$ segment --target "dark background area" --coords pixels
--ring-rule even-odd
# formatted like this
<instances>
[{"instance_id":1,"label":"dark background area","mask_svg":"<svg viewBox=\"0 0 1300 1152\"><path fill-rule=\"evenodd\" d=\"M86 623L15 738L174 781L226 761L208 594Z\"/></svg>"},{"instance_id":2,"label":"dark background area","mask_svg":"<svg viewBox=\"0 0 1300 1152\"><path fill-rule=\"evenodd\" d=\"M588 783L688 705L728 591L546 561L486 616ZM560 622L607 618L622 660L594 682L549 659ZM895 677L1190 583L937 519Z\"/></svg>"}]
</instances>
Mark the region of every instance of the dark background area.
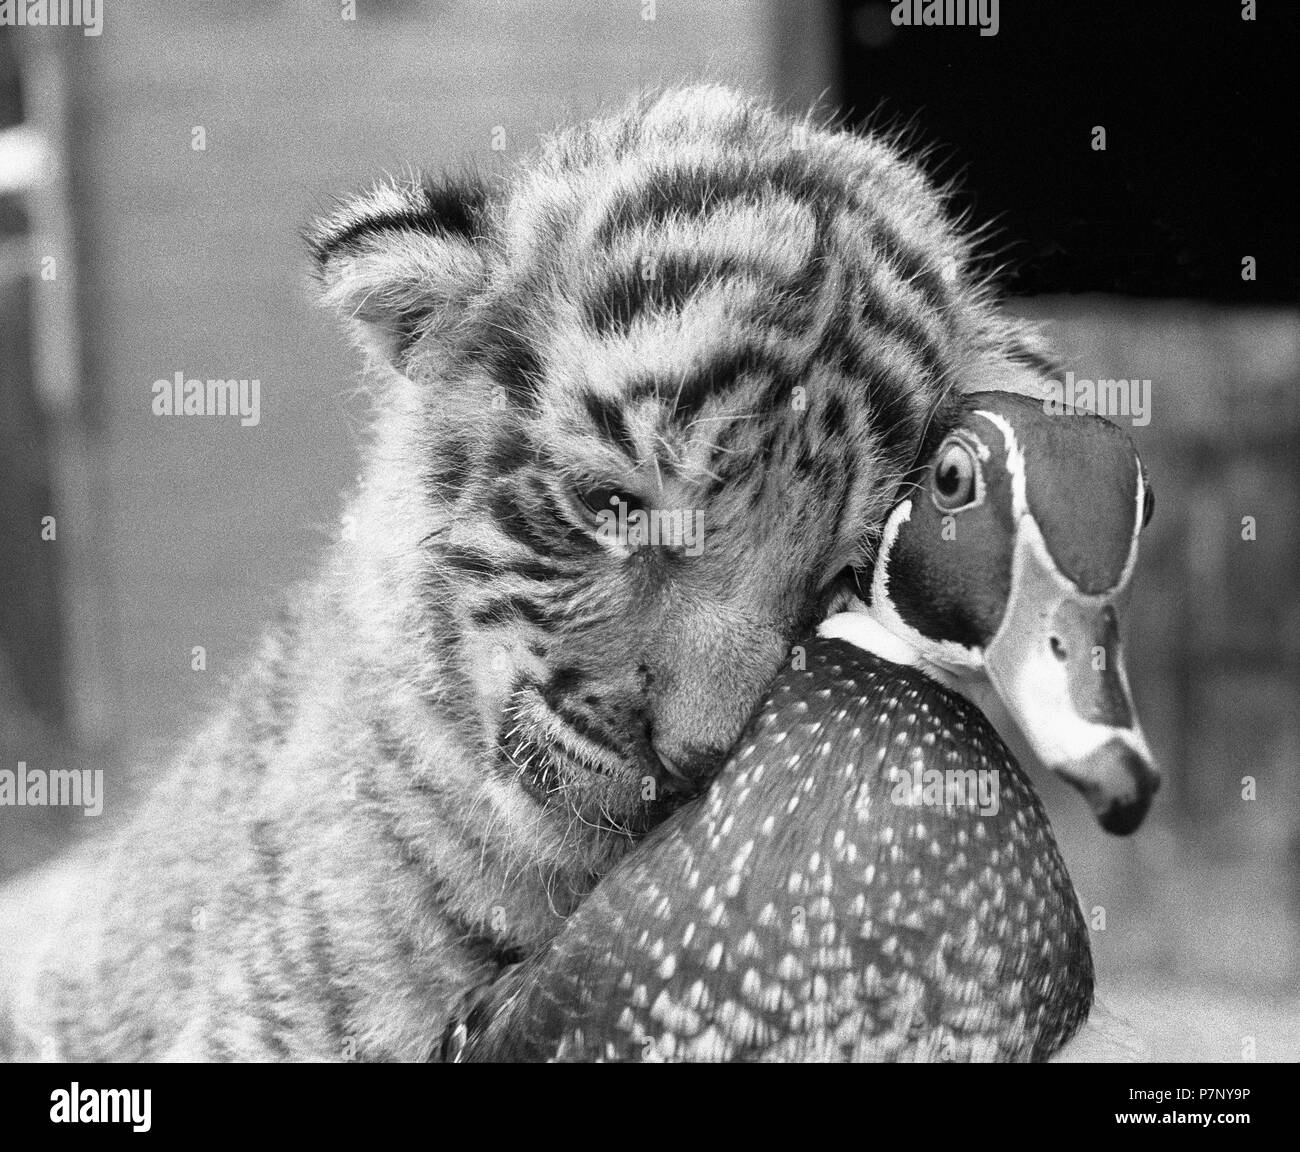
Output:
<instances>
[{"instance_id":1,"label":"dark background area","mask_svg":"<svg viewBox=\"0 0 1300 1152\"><path fill-rule=\"evenodd\" d=\"M887 0L838 0L837 41L842 103L856 124L867 117L914 126L920 140L939 143L927 165L940 178L960 177L956 204L978 221L995 220L1008 290L1020 294L1099 292L1223 301L1295 301L1300 295L1294 176L1300 145L1295 59L1298 27L1293 3L1262 3L1255 21L1243 21L1239 0L1154 3L1149 0L1091 0L1085 3L1001 0L997 35L984 37L973 27L895 27ZM1258 259L1257 282L1240 279L1244 256ZM1092 129L1106 128L1106 151L1092 150Z\"/></svg>"}]
</instances>

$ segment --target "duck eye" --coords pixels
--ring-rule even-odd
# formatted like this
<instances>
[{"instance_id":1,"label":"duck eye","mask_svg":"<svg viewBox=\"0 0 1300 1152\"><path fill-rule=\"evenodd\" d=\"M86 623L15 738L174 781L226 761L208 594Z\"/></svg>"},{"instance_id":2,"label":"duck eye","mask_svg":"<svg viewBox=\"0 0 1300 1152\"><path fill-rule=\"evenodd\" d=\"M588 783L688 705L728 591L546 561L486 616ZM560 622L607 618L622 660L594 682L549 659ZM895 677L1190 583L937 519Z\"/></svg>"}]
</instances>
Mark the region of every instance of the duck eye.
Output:
<instances>
[{"instance_id":1,"label":"duck eye","mask_svg":"<svg viewBox=\"0 0 1300 1152\"><path fill-rule=\"evenodd\" d=\"M933 471L931 486L933 502L940 511L953 512L973 504L977 498L978 462L971 448L962 441L953 439L942 447Z\"/></svg>"}]
</instances>

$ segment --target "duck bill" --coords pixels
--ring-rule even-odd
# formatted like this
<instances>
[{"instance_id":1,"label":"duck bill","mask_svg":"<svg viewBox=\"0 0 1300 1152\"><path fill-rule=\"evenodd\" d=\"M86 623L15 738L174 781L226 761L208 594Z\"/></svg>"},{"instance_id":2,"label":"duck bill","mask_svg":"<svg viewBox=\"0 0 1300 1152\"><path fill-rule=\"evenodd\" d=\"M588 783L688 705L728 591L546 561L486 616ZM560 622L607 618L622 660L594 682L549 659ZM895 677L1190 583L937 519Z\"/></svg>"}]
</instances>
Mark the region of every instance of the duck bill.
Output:
<instances>
[{"instance_id":1,"label":"duck bill","mask_svg":"<svg viewBox=\"0 0 1300 1152\"><path fill-rule=\"evenodd\" d=\"M1020 532L1013 564L1010 596L1000 627L983 655L992 686L1040 761L1085 794L1104 830L1125 836L1141 825L1161 780L1133 708L1119 637L1120 596L1084 594L1058 570L1038 532Z\"/></svg>"}]
</instances>

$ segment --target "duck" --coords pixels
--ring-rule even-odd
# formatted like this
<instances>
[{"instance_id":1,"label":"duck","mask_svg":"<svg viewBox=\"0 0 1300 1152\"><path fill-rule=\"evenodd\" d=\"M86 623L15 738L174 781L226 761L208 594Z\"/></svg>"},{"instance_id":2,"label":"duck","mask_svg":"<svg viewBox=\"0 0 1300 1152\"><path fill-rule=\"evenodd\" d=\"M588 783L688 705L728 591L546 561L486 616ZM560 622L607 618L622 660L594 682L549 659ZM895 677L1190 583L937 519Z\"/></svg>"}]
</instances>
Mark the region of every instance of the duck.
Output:
<instances>
[{"instance_id":1,"label":"duck","mask_svg":"<svg viewBox=\"0 0 1300 1152\"><path fill-rule=\"evenodd\" d=\"M448 1034L443 1056L458 1061L882 1062L1125 1059L1133 1044L1094 1003L1094 970L1087 923L1042 802L997 727L1016 726L1036 759L1079 789L1108 833L1129 835L1142 823L1160 779L1132 703L1119 632L1142 529L1154 505L1149 481L1131 441L1117 426L1092 413L1061 413L1020 394L987 391L950 400L888 517L871 569L856 575L853 593L792 654L709 789L669 817L601 880L549 945L496 980Z\"/></svg>"}]
</instances>

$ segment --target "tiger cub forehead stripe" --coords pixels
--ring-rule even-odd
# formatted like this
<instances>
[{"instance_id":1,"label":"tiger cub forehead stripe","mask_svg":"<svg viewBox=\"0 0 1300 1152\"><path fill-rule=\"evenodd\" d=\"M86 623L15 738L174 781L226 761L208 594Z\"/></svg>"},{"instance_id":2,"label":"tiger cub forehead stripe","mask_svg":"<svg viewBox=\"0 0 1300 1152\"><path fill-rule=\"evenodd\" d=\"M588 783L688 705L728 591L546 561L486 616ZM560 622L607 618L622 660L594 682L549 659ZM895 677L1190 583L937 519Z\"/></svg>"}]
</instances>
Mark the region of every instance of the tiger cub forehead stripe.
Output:
<instances>
[{"instance_id":1,"label":"tiger cub forehead stripe","mask_svg":"<svg viewBox=\"0 0 1300 1152\"><path fill-rule=\"evenodd\" d=\"M582 401L593 424L608 440L618 445L634 464L638 459L638 444L630 429L629 424L623 413L623 405L615 399L588 391L582 394Z\"/></svg>"},{"instance_id":2,"label":"tiger cub forehead stripe","mask_svg":"<svg viewBox=\"0 0 1300 1152\"><path fill-rule=\"evenodd\" d=\"M653 312L679 312L691 295L732 278L748 278L793 293L807 283L816 256L815 223L806 206L778 198L769 203L723 205L703 219L689 220L675 217L659 228L641 224L608 250L593 249L585 261L586 295L584 309L589 322L600 336L623 335L643 316L653 320Z\"/></svg>"}]
</instances>

